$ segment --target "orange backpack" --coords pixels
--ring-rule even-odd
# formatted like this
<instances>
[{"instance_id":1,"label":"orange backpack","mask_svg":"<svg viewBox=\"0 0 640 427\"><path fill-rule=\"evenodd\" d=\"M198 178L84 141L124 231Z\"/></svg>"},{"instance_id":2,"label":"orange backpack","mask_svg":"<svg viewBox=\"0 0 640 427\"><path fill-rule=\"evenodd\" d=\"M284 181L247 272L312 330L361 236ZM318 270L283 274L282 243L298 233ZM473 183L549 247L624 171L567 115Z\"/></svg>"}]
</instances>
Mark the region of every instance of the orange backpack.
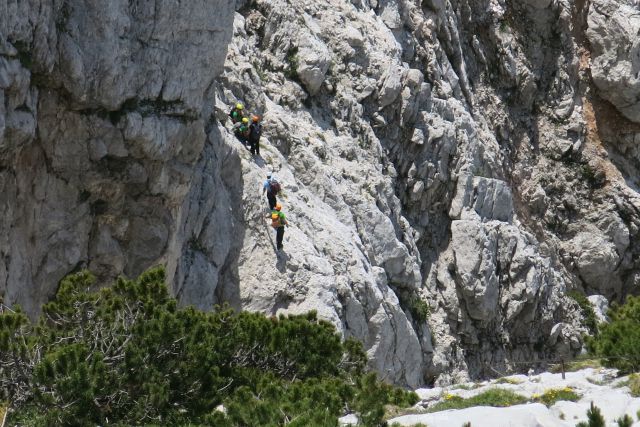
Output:
<instances>
[{"instance_id":1,"label":"orange backpack","mask_svg":"<svg viewBox=\"0 0 640 427\"><path fill-rule=\"evenodd\" d=\"M279 228L281 225L280 217L279 213L275 212L272 212L271 217L272 222L271 225L274 228Z\"/></svg>"}]
</instances>

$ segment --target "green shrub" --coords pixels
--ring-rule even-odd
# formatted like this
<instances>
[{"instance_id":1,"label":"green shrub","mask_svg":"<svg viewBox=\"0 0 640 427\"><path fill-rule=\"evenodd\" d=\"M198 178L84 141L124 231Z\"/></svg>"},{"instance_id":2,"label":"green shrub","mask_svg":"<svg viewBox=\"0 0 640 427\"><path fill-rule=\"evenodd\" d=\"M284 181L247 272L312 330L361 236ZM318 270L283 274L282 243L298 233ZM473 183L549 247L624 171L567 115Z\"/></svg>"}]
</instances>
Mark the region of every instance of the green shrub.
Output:
<instances>
[{"instance_id":1,"label":"green shrub","mask_svg":"<svg viewBox=\"0 0 640 427\"><path fill-rule=\"evenodd\" d=\"M554 404L558 401L575 401L579 400L580 396L572 389L567 387L560 389L550 389L546 390L542 395L538 396L534 395L534 399L548 406L552 406Z\"/></svg>"},{"instance_id":2,"label":"green shrub","mask_svg":"<svg viewBox=\"0 0 640 427\"><path fill-rule=\"evenodd\" d=\"M627 384L630 389L630 392L632 396L636 397L640 397L640 374L636 373L635 373L629 376L628 384Z\"/></svg>"},{"instance_id":3,"label":"green shrub","mask_svg":"<svg viewBox=\"0 0 640 427\"><path fill-rule=\"evenodd\" d=\"M610 322L600 326L599 334L586 342L591 354L601 357L604 366L617 368L623 373L630 373L640 370L640 297L629 296L625 304L617 307L613 307L609 311Z\"/></svg>"},{"instance_id":4,"label":"green shrub","mask_svg":"<svg viewBox=\"0 0 640 427\"><path fill-rule=\"evenodd\" d=\"M633 419L627 414L623 416L616 420L616 422L618 425L618 427L631 427L633 423Z\"/></svg>"},{"instance_id":5,"label":"green shrub","mask_svg":"<svg viewBox=\"0 0 640 427\"><path fill-rule=\"evenodd\" d=\"M287 67L284 73L286 77L290 79L295 81L299 81L298 68L299 64L298 53L298 48L294 46L287 50L286 56L285 61L286 59Z\"/></svg>"},{"instance_id":6,"label":"green shrub","mask_svg":"<svg viewBox=\"0 0 640 427\"><path fill-rule=\"evenodd\" d=\"M605 421L598 407L594 406L593 402L591 402L590 408L587 412L588 422L581 422L576 425L576 427L605 427Z\"/></svg>"},{"instance_id":7,"label":"green shrub","mask_svg":"<svg viewBox=\"0 0 640 427\"><path fill-rule=\"evenodd\" d=\"M428 409L427 412L437 412L450 409L461 409L478 406L506 407L526 403L528 398L505 389L495 388L486 391L470 398L466 399L456 395L448 394L444 395L444 401L438 403Z\"/></svg>"},{"instance_id":8,"label":"green shrub","mask_svg":"<svg viewBox=\"0 0 640 427\"><path fill-rule=\"evenodd\" d=\"M584 325L591 333L596 334L598 333L598 324L596 315L592 305L586 296L582 293L576 290L567 292L567 296L568 296L578 303L582 315L584 319Z\"/></svg>"},{"instance_id":9,"label":"green shrub","mask_svg":"<svg viewBox=\"0 0 640 427\"><path fill-rule=\"evenodd\" d=\"M272 318L255 313L236 313L224 306L206 314L191 307L180 308L167 291L163 268L148 271L135 280L119 279L113 287L90 293L95 278L86 272L72 275L62 281L55 299L43 307L43 317L34 325L19 311L0 313L0 391L11 399L16 412L11 414L9 424L25 426L60 425L140 425L144 424L177 425L199 424L224 426L245 425L335 426L346 408L352 408L367 425L380 425L386 404L413 405L418 395L379 382L374 373L365 374L366 357L360 343L350 340L343 342L332 324L318 319L314 311L306 315ZM226 408L226 413L214 410L219 404Z\"/></svg>"},{"instance_id":10,"label":"green shrub","mask_svg":"<svg viewBox=\"0 0 640 427\"><path fill-rule=\"evenodd\" d=\"M423 323L427 321L429 317L430 313L430 309L428 303L420 298L419 296L415 295L410 299L409 306L410 311L414 319L419 323Z\"/></svg>"},{"instance_id":11,"label":"green shrub","mask_svg":"<svg viewBox=\"0 0 640 427\"><path fill-rule=\"evenodd\" d=\"M424 323L428 320L430 313L430 309L428 303L421 298L418 293L414 293L400 292L398 295L400 304L403 309L409 311L414 321L418 323Z\"/></svg>"}]
</instances>

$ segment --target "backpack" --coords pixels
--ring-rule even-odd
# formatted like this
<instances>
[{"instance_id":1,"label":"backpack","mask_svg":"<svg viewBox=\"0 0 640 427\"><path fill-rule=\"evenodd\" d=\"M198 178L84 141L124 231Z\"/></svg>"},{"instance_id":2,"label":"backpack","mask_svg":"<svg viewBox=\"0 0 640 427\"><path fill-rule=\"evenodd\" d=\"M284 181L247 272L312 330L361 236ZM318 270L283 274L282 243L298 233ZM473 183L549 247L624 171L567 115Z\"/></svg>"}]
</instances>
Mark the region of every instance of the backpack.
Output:
<instances>
[{"instance_id":1,"label":"backpack","mask_svg":"<svg viewBox=\"0 0 640 427\"><path fill-rule=\"evenodd\" d=\"M269 184L269 190L273 195L277 195L280 191L281 190L281 186L279 182L274 178L271 178Z\"/></svg>"},{"instance_id":2,"label":"backpack","mask_svg":"<svg viewBox=\"0 0 640 427\"><path fill-rule=\"evenodd\" d=\"M282 225L280 220L280 216L279 213L275 212L272 212L271 217L272 222L271 225L274 228L278 228Z\"/></svg>"},{"instance_id":3,"label":"backpack","mask_svg":"<svg viewBox=\"0 0 640 427\"><path fill-rule=\"evenodd\" d=\"M259 124L252 124L250 127L251 131L250 136L250 140L254 142L258 142L261 136L262 129L262 125L258 123Z\"/></svg>"}]
</instances>

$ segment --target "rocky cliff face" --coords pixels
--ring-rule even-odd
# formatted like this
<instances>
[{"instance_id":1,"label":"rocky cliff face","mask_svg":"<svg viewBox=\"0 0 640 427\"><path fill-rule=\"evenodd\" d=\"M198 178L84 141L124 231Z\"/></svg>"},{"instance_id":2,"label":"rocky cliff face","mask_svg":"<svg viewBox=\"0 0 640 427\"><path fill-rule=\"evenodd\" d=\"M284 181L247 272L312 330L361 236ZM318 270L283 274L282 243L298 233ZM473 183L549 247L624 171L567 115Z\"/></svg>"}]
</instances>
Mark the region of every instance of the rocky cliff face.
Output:
<instances>
[{"instance_id":1,"label":"rocky cliff face","mask_svg":"<svg viewBox=\"0 0 640 427\"><path fill-rule=\"evenodd\" d=\"M220 139L215 130L208 138L207 113L211 108L210 88L214 79L221 72L226 49L232 34L233 7L226 2L191 1L186 4L142 1L136 2L1 1L0 6L0 208L0 291L8 303L19 303L32 314L55 292L58 281L72 270L87 266L105 280L119 274L136 275L154 263L165 262L174 270L177 260L187 256L191 229L202 215L213 212L212 203L194 203L213 180L220 180L220 168L215 159L203 156Z\"/></svg>"},{"instance_id":2,"label":"rocky cliff face","mask_svg":"<svg viewBox=\"0 0 640 427\"><path fill-rule=\"evenodd\" d=\"M411 386L525 368L534 360L567 356L580 350L584 331L577 304L564 295L572 288L618 300L638 286L640 200L637 196L640 133L637 29L640 12L635 1L497 0L366 0L350 1L258 0L238 3L236 13L224 2L155 3L125 2L105 6L94 3L0 3L1 19L0 200L0 291L9 303L19 302L34 314L62 276L76 268L89 267L106 280L120 273L132 275L155 263L165 263L180 301L206 309L217 303L275 314L316 310L348 336L361 340L383 378ZM239 100L264 118L261 158L253 159L223 124L228 107ZM275 257L273 232L264 219L266 201L259 192L267 171L274 171L284 184L282 203L291 224L285 234L285 256Z\"/></svg>"}]
</instances>

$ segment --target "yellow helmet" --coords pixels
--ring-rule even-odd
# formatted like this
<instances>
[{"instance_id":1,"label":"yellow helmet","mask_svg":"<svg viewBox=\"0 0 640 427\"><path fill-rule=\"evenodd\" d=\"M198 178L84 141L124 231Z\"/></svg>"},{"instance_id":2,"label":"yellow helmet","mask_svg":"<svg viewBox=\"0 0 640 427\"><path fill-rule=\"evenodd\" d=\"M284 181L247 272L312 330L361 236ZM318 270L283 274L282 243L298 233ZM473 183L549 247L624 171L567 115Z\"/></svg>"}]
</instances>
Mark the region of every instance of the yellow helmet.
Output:
<instances>
[{"instance_id":1,"label":"yellow helmet","mask_svg":"<svg viewBox=\"0 0 640 427\"><path fill-rule=\"evenodd\" d=\"M281 204L279 203L278 202L275 206L275 209L278 211L280 211L282 208Z\"/></svg>"},{"instance_id":2,"label":"yellow helmet","mask_svg":"<svg viewBox=\"0 0 640 427\"><path fill-rule=\"evenodd\" d=\"M244 108L243 104L241 103L237 103L236 105L236 109L241 110Z\"/></svg>"},{"instance_id":3,"label":"yellow helmet","mask_svg":"<svg viewBox=\"0 0 640 427\"><path fill-rule=\"evenodd\" d=\"M245 117L242 119L242 123L245 124L249 123L249 119Z\"/></svg>"}]
</instances>

